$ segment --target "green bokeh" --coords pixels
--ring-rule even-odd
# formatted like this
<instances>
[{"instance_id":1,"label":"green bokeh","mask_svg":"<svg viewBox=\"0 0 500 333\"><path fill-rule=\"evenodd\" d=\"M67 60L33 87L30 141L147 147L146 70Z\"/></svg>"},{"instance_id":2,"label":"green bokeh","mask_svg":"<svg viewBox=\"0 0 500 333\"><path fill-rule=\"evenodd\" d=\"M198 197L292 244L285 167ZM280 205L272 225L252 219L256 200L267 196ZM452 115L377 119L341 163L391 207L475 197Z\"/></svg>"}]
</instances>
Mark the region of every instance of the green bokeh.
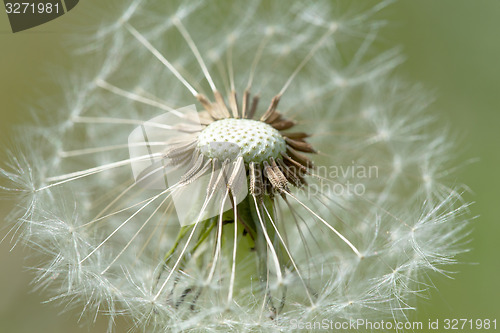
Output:
<instances>
[{"instance_id":1,"label":"green bokeh","mask_svg":"<svg viewBox=\"0 0 500 333\"><path fill-rule=\"evenodd\" d=\"M500 1L492 1L421 0L417 1L403 1L393 6L392 19L400 21L400 26L392 32L396 42L403 45L407 60L400 71L410 79L422 82L428 87L436 91L437 100L431 108L441 114L443 120L447 121L458 134L464 151L463 160L476 157L480 160L464 168L458 174L459 180L471 187L472 193L466 195L466 199L477 202L472 206L473 215L480 215L473 224L471 252L461 257L461 261L466 263L451 268L459 273L453 275L454 279L439 277L432 280L439 289L429 292L429 299L420 300L416 318L426 323L429 318L487 318L500 320L500 289L499 285L500 267L500 243L498 239L500 232L498 185L500 186L499 168L500 162L500 130L500 13Z\"/></svg>"},{"instance_id":2,"label":"green bokeh","mask_svg":"<svg viewBox=\"0 0 500 333\"><path fill-rule=\"evenodd\" d=\"M424 294L429 298L419 300L419 309L410 319L427 323L428 319L461 318L487 318L500 320L500 289L499 285L500 267L500 222L500 204L499 200L500 178L497 173L500 163L499 143L500 105L500 1L496 0L405 0L390 6L383 15L390 23L381 36L382 42L391 45L402 45L407 60L398 70L400 75L409 81L422 83L436 94L437 100L430 108L458 135L462 149L459 162L464 163L473 157L480 160L458 170L457 179L471 187L472 192L466 194L466 199L477 202L472 206L472 215L480 215L473 224L471 251L460 258L463 263L452 267L454 280L431 275L437 288ZM68 14L43 26L15 34L11 33L5 12L0 13L0 142L8 141L11 126L29 119L28 112L40 87L46 93L54 92L54 98L62 98L57 77L50 74L53 64L68 64L70 55L61 31L71 29L72 22L84 8L82 3ZM0 258L2 265L0 273L0 332L24 333L33 332L45 333L88 332L88 328L79 328L74 314L59 315L60 307L40 304L47 296L30 292L29 280L32 276L25 268L24 256L30 251L17 248L9 254L10 245L5 242L0 245ZM12 202L0 202L0 218L6 214ZM90 332L105 332L105 324L101 322ZM1 148L0 159L5 159L5 150Z\"/></svg>"}]
</instances>

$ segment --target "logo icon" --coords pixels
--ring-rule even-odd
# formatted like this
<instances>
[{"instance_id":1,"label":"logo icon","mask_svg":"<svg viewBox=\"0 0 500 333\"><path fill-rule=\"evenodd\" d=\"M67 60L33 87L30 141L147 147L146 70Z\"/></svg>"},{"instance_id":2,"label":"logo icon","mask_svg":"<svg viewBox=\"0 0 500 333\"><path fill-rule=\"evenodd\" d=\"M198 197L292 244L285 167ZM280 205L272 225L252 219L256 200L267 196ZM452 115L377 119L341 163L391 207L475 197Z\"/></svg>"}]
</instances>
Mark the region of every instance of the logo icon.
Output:
<instances>
[{"instance_id":1,"label":"logo icon","mask_svg":"<svg viewBox=\"0 0 500 333\"><path fill-rule=\"evenodd\" d=\"M186 142L190 142L203 128L194 104L158 116L142 123L131 132L128 139L130 161L135 182L135 188L154 190L159 194L171 197L181 226L186 226L219 215L233 208L232 203L238 204L246 198L248 193L248 186L244 162L240 155L241 147L229 142L211 142L193 149L202 153L210 149L215 149L224 153L224 160L220 164L212 163L208 164L201 153L191 159L184 160L178 153L186 148ZM229 197L230 190L232 198Z\"/></svg>"},{"instance_id":2,"label":"logo icon","mask_svg":"<svg viewBox=\"0 0 500 333\"><path fill-rule=\"evenodd\" d=\"M4 0L5 9L8 16L13 33L32 28L50 21L63 15L73 9L78 4L79 0L46 0L42 1L38 0Z\"/></svg>"}]
</instances>

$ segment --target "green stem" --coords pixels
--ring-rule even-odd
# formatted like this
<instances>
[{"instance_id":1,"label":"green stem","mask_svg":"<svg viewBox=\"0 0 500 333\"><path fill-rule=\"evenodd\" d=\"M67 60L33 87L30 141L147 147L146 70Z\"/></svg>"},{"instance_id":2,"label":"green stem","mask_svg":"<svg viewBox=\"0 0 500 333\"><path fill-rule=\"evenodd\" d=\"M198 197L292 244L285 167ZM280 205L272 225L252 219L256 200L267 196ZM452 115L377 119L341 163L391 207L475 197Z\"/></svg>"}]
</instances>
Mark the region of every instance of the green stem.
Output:
<instances>
[{"instance_id":1,"label":"green stem","mask_svg":"<svg viewBox=\"0 0 500 333\"><path fill-rule=\"evenodd\" d=\"M197 250L199 246L203 243L209 235L215 226L216 224L216 217L214 217L207 220L208 223L208 221L212 222L210 224L200 236L197 242L190 252L193 253Z\"/></svg>"},{"instance_id":2,"label":"green stem","mask_svg":"<svg viewBox=\"0 0 500 333\"><path fill-rule=\"evenodd\" d=\"M168 251L164 257L164 264L167 265L170 258L177 248L180 243L180 242L187 232L187 231L193 227L193 225L189 225L187 226L182 226L179 232L173 245L169 251Z\"/></svg>"}]
</instances>

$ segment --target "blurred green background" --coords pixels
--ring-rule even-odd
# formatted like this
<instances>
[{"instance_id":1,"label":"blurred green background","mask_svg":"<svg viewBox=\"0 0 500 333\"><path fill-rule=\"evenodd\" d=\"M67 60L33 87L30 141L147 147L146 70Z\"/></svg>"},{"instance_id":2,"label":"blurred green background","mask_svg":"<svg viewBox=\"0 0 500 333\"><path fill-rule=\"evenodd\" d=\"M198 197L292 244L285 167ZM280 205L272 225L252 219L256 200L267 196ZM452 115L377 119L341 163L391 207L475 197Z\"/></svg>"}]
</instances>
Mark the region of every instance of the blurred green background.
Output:
<instances>
[{"instance_id":1,"label":"blurred green background","mask_svg":"<svg viewBox=\"0 0 500 333\"><path fill-rule=\"evenodd\" d=\"M398 70L401 76L412 82L418 81L436 93L437 100L431 107L461 138L463 161L476 157L480 160L459 170L457 179L471 187L472 193L466 194L467 199L476 202L472 207L472 214L481 216L474 221L471 247L472 251L460 257L462 263L451 268L458 273L451 279L433 275L433 281L438 288L425 294L427 298L419 300L419 309L409 319L423 321L448 318L487 318L500 320L500 222L500 179L498 175L500 160L500 2L496 0L403 0L392 5L383 14L391 23L381 36L383 42L389 45L402 45L407 60ZM12 35L5 12L0 13L0 143L9 139L9 128L28 119L28 109L40 87L44 89L52 81L54 92L58 91L56 76L49 75L51 65L69 63L70 55L61 32L69 29L81 10L92 1L88 1L57 20L24 32ZM106 332L105 323L100 321L94 328L79 327L74 313L61 314L58 306L40 304L48 296L31 292L30 280L32 276L27 270L24 258L30 251L19 247L9 253L10 245L7 240L0 245L0 332L19 333ZM6 214L13 203L0 200L0 219ZM0 160L6 158L3 147L0 151Z\"/></svg>"}]
</instances>

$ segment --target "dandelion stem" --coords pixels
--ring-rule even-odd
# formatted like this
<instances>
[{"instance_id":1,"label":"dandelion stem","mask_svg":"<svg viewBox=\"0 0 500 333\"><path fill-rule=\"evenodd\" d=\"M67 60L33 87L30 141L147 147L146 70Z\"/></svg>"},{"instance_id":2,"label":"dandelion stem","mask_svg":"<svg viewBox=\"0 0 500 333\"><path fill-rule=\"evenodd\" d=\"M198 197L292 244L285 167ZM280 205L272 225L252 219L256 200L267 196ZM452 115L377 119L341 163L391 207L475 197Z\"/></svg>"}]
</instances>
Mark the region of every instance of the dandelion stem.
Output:
<instances>
[{"instance_id":1,"label":"dandelion stem","mask_svg":"<svg viewBox=\"0 0 500 333\"><path fill-rule=\"evenodd\" d=\"M181 241L189 230L194 226L192 225L186 225L188 226L183 226L181 227L172 247L170 249L166 254L164 257L164 264L167 265L171 257L176 250Z\"/></svg>"},{"instance_id":2,"label":"dandelion stem","mask_svg":"<svg viewBox=\"0 0 500 333\"><path fill-rule=\"evenodd\" d=\"M210 223L210 224L200 236L197 242L193 247L191 251L191 253L197 252L196 251L207 238L208 237L215 226L216 224L216 218L212 218L206 221Z\"/></svg>"}]
</instances>

